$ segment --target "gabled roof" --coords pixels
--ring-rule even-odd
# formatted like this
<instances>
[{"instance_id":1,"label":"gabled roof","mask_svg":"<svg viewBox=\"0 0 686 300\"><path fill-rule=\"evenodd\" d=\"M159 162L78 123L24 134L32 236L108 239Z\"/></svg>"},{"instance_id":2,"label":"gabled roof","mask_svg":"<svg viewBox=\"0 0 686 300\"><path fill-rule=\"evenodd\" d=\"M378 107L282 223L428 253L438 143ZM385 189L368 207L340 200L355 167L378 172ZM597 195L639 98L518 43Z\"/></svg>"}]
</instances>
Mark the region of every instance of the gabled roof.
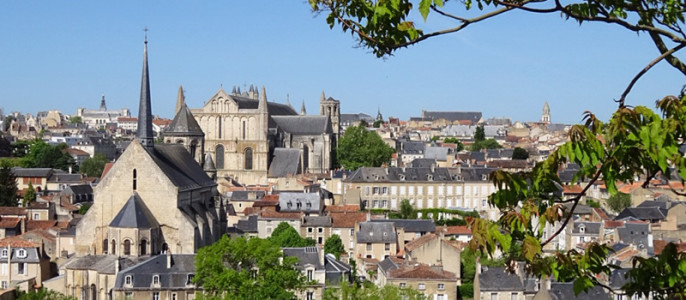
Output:
<instances>
[{"instance_id":1,"label":"gabled roof","mask_svg":"<svg viewBox=\"0 0 686 300\"><path fill-rule=\"evenodd\" d=\"M51 176L54 171L52 168L26 168L14 167L11 169L14 176L19 177L42 177L46 178Z\"/></svg>"},{"instance_id":2,"label":"gabled roof","mask_svg":"<svg viewBox=\"0 0 686 300\"><path fill-rule=\"evenodd\" d=\"M108 226L122 228L151 228L160 227L153 215L139 196L134 193L111 222Z\"/></svg>"},{"instance_id":3,"label":"gabled roof","mask_svg":"<svg viewBox=\"0 0 686 300\"><path fill-rule=\"evenodd\" d=\"M360 226L359 230L356 234L358 244L359 243L396 243L396 232L393 223L389 222L363 222L358 225Z\"/></svg>"},{"instance_id":4,"label":"gabled roof","mask_svg":"<svg viewBox=\"0 0 686 300\"><path fill-rule=\"evenodd\" d=\"M329 120L327 116L315 115L310 115L308 116L272 116L272 118L276 124L277 127L282 130L293 135L319 135L327 133L331 133L331 128L329 125Z\"/></svg>"},{"instance_id":5,"label":"gabled roof","mask_svg":"<svg viewBox=\"0 0 686 300\"><path fill-rule=\"evenodd\" d=\"M290 247L286 248L283 248L283 252L284 256L298 257L298 261L296 264L296 268L303 270L305 266L310 265L314 266L315 270L320 270L324 269L324 265L322 263L319 259L318 251L323 251L315 247Z\"/></svg>"},{"instance_id":6,"label":"gabled roof","mask_svg":"<svg viewBox=\"0 0 686 300\"><path fill-rule=\"evenodd\" d=\"M425 264L415 264L417 265L402 266L399 268L390 270L387 274L389 278L398 279L416 279L439 280L454 280L457 278L455 274L451 272L446 271L439 267L435 268Z\"/></svg>"},{"instance_id":7,"label":"gabled roof","mask_svg":"<svg viewBox=\"0 0 686 300\"><path fill-rule=\"evenodd\" d=\"M640 220L664 220L666 217L658 207L629 207L622 211L614 220L621 220L628 217L633 217Z\"/></svg>"},{"instance_id":8,"label":"gabled roof","mask_svg":"<svg viewBox=\"0 0 686 300\"><path fill-rule=\"evenodd\" d=\"M504 267L482 267L482 271L479 275L479 283L482 291L524 291L524 286L522 280L518 275L507 272Z\"/></svg>"},{"instance_id":9,"label":"gabled roof","mask_svg":"<svg viewBox=\"0 0 686 300\"><path fill-rule=\"evenodd\" d=\"M577 234L588 234L586 235L594 234L596 235L600 234L601 223L599 222L575 222L573 226L572 233ZM584 228L584 232L582 233L580 228Z\"/></svg>"},{"instance_id":10,"label":"gabled roof","mask_svg":"<svg viewBox=\"0 0 686 300\"><path fill-rule=\"evenodd\" d=\"M354 228L356 223L365 221L367 216L365 212L349 212L330 212L329 215L332 219L332 227L337 228Z\"/></svg>"},{"instance_id":11,"label":"gabled roof","mask_svg":"<svg viewBox=\"0 0 686 300\"><path fill-rule=\"evenodd\" d=\"M195 254L177 254L171 255L172 263L171 267L167 269L167 255L157 255L147 260L124 269L118 273L115 282L115 290L139 289L141 288L150 289L152 285L153 276L159 276L160 289L166 290L187 289L188 276L195 273ZM130 275L132 280L132 287L124 287L125 277Z\"/></svg>"},{"instance_id":12,"label":"gabled roof","mask_svg":"<svg viewBox=\"0 0 686 300\"><path fill-rule=\"evenodd\" d=\"M178 135L203 136L205 136L201 128L193 116L189 108L184 103L174 118L169 126L168 125L164 131L164 134L177 136Z\"/></svg>"},{"instance_id":13,"label":"gabled roof","mask_svg":"<svg viewBox=\"0 0 686 300\"><path fill-rule=\"evenodd\" d=\"M573 282L565 283L561 283L555 282L551 284L549 293L552 300L566 300L570 299L583 300L609 299L610 297L604 290L601 286L595 286L587 292L582 292L577 295L575 295L573 286Z\"/></svg>"},{"instance_id":14,"label":"gabled roof","mask_svg":"<svg viewBox=\"0 0 686 300\"><path fill-rule=\"evenodd\" d=\"M284 192L279 194L279 208L280 212L320 212L322 209L322 202L319 193L300 193Z\"/></svg>"},{"instance_id":15,"label":"gabled roof","mask_svg":"<svg viewBox=\"0 0 686 300\"><path fill-rule=\"evenodd\" d=\"M273 156L272 161L269 167L268 174L269 177L285 177L289 175L296 175L298 172L300 164L300 150L293 148L275 148Z\"/></svg>"},{"instance_id":16,"label":"gabled roof","mask_svg":"<svg viewBox=\"0 0 686 300\"><path fill-rule=\"evenodd\" d=\"M201 166L197 163L186 149L182 145L174 144L158 144L154 146L154 151L149 152L152 159L160 168L176 187L182 190L203 187L215 186L216 184L204 171Z\"/></svg>"}]
</instances>

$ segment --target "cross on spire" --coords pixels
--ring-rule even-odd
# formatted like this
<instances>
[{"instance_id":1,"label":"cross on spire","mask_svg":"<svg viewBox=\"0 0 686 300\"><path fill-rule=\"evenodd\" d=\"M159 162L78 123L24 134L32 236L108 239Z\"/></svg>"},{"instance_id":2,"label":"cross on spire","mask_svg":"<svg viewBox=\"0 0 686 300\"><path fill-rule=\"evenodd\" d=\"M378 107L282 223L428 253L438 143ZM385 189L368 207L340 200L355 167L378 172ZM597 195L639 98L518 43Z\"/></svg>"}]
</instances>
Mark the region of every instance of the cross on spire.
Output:
<instances>
[{"instance_id":1,"label":"cross on spire","mask_svg":"<svg viewBox=\"0 0 686 300\"><path fill-rule=\"evenodd\" d=\"M144 27L143 31L145 32L145 38L144 42L146 45L148 41L147 40L147 32L150 30L146 27L148 26Z\"/></svg>"}]
</instances>

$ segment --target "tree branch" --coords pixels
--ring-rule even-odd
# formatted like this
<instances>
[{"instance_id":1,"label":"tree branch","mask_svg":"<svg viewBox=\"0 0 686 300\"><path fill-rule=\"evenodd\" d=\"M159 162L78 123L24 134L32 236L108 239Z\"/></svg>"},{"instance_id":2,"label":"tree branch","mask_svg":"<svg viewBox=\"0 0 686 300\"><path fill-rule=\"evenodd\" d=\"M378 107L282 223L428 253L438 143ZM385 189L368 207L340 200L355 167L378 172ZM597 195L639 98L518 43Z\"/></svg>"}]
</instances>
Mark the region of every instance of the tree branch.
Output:
<instances>
[{"instance_id":1,"label":"tree branch","mask_svg":"<svg viewBox=\"0 0 686 300\"><path fill-rule=\"evenodd\" d=\"M675 57L671 54L664 57L668 63L678 70L683 74L686 75L686 65L682 61ZM667 47L662 39L658 34L654 33L649 33L651 38L658 49L663 54L669 51ZM685 44L686 42L682 42L681 44Z\"/></svg>"}]
</instances>

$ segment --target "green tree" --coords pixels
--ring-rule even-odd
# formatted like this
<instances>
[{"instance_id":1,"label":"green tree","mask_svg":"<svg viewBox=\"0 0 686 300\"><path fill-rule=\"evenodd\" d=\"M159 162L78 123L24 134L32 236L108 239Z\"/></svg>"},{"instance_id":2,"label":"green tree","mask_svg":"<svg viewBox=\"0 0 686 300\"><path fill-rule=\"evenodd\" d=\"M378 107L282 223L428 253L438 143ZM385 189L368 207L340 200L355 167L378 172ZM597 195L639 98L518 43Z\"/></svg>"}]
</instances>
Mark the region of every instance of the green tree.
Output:
<instances>
[{"instance_id":1,"label":"green tree","mask_svg":"<svg viewBox=\"0 0 686 300\"><path fill-rule=\"evenodd\" d=\"M523 148L519 147L515 147L511 158L514 159L520 159L524 160L529 158L529 154L527 150Z\"/></svg>"},{"instance_id":2,"label":"green tree","mask_svg":"<svg viewBox=\"0 0 686 300\"><path fill-rule=\"evenodd\" d=\"M14 176L8 163L3 161L2 165L0 167L0 206L17 206L17 194L18 190L15 176Z\"/></svg>"},{"instance_id":3,"label":"green tree","mask_svg":"<svg viewBox=\"0 0 686 300\"><path fill-rule=\"evenodd\" d=\"M37 139L29 143L29 150L27 155L23 157L23 166L29 168L55 168L64 170L68 170L69 167L75 165L73 158L67 153L63 152L68 146L63 143L56 146L52 146L41 140Z\"/></svg>"},{"instance_id":4,"label":"green tree","mask_svg":"<svg viewBox=\"0 0 686 300\"><path fill-rule=\"evenodd\" d=\"M377 120L373 123L373 127L375 128L379 128L385 123L382 120Z\"/></svg>"},{"instance_id":5,"label":"green tree","mask_svg":"<svg viewBox=\"0 0 686 300\"><path fill-rule=\"evenodd\" d=\"M445 143L452 144L456 144L457 146L455 150L458 152L463 150L464 148L464 146L462 142L458 139L454 137L446 137L443 142Z\"/></svg>"},{"instance_id":6,"label":"green tree","mask_svg":"<svg viewBox=\"0 0 686 300\"><path fill-rule=\"evenodd\" d=\"M300 236L296 229L292 227L292 226L285 222L281 222L274 230L271 235L270 240L281 247L302 247L311 246L315 245L315 241L311 239L306 239Z\"/></svg>"},{"instance_id":7,"label":"green tree","mask_svg":"<svg viewBox=\"0 0 686 300\"><path fill-rule=\"evenodd\" d=\"M379 287L370 283L365 283L361 284L357 283L351 284L341 284L337 287L327 288L324 293L323 299L328 300L369 300L392 299L402 299L415 300L426 299L425 295L414 289L410 288L403 288L390 284Z\"/></svg>"},{"instance_id":8,"label":"green tree","mask_svg":"<svg viewBox=\"0 0 686 300\"><path fill-rule=\"evenodd\" d=\"M80 116L71 116L68 120L69 123L74 124L79 124L83 123L82 117Z\"/></svg>"},{"instance_id":9,"label":"green tree","mask_svg":"<svg viewBox=\"0 0 686 300\"><path fill-rule=\"evenodd\" d=\"M367 130L366 128L360 125L347 128L344 134L339 141L336 153L338 162L347 169L354 170L363 167L379 167L383 164L389 162L394 151L394 149L387 145L376 132Z\"/></svg>"},{"instance_id":10,"label":"green tree","mask_svg":"<svg viewBox=\"0 0 686 300\"><path fill-rule=\"evenodd\" d=\"M502 148L502 146L494 139L492 138L480 141L476 141L472 144L470 146L470 150L473 151L479 151L483 149L495 149Z\"/></svg>"},{"instance_id":11,"label":"green tree","mask_svg":"<svg viewBox=\"0 0 686 300\"><path fill-rule=\"evenodd\" d=\"M485 130L483 125L480 125L476 127L474 135L474 139L475 143L478 142L482 142L486 140L485 134Z\"/></svg>"},{"instance_id":12,"label":"green tree","mask_svg":"<svg viewBox=\"0 0 686 300\"><path fill-rule=\"evenodd\" d=\"M79 172L88 176L95 177L101 177L105 166L109 161L102 153L96 153L94 156L85 160L81 164Z\"/></svg>"},{"instance_id":13,"label":"green tree","mask_svg":"<svg viewBox=\"0 0 686 300\"><path fill-rule=\"evenodd\" d=\"M409 199L405 199L401 200L400 205L399 218L404 219L416 219L417 217L417 213L411 203Z\"/></svg>"},{"instance_id":14,"label":"green tree","mask_svg":"<svg viewBox=\"0 0 686 300\"><path fill-rule=\"evenodd\" d=\"M330 253L334 255L335 255L336 259L340 259L340 254L346 251L344 247L341 239L339 235L335 234L333 234L325 241L324 246L324 250L326 254Z\"/></svg>"},{"instance_id":15,"label":"green tree","mask_svg":"<svg viewBox=\"0 0 686 300\"><path fill-rule=\"evenodd\" d=\"M92 205L93 204L87 203L85 203L81 205L78 211L78 214L83 215L87 214L86 213Z\"/></svg>"},{"instance_id":16,"label":"green tree","mask_svg":"<svg viewBox=\"0 0 686 300\"><path fill-rule=\"evenodd\" d=\"M42 287L41 289L28 292L17 291L17 300L42 300L46 299L53 300L76 300L76 298L71 296L67 296L53 290L48 290Z\"/></svg>"},{"instance_id":17,"label":"green tree","mask_svg":"<svg viewBox=\"0 0 686 300\"><path fill-rule=\"evenodd\" d=\"M31 182L29 182L28 186L24 194L23 201L23 206L25 207L32 202L36 200L36 192Z\"/></svg>"},{"instance_id":18,"label":"green tree","mask_svg":"<svg viewBox=\"0 0 686 300\"><path fill-rule=\"evenodd\" d=\"M204 299L294 299L296 292L302 290L307 280L295 266L298 258L292 257L283 257L280 246L269 239L252 238L248 239L241 237L232 239L225 235L220 240L209 246L199 249L196 258L196 274L193 280L197 285L202 287L203 291L199 298Z\"/></svg>"},{"instance_id":19,"label":"green tree","mask_svg":"<svg viewBox=\"0 0 686 300\"><path fill-rule=\"evenodd\" d=\"M12 145L7 139L0 135L0 157L8 157L12 155Z\"/></svg>"},{"instance_id":20,"label":"green tree","mask_svg":"<svg viewBox=\"0 0 686 300\"><path fill-rule=\"evenodd\" d=\"M13 121L16 119L11 115L6 115L3 121L3 130L4 132L8 132L12 122Z\"/></svg>"},{"instance_id":21,"label":"green tree","mask_svg":"<svg viewBox=\"0 0 686 300\"><path fill-rule=\"evenodd\" d=\"M607 198L606 202L609 208L613 211L617 213L619 213L625 209L626 208L631 207L632 204L631 195L624 193L619 192Z\"/></svg>"}]
</instances>

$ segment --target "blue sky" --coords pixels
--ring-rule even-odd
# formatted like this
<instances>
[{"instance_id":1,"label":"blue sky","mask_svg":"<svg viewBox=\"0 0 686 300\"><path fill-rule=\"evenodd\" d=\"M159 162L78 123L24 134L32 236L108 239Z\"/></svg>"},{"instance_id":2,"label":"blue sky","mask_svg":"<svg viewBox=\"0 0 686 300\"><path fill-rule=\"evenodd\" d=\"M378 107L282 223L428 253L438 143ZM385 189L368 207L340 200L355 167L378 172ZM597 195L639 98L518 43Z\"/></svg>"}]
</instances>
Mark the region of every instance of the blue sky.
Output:
<instances>
[{"instance_id":1,"label":"blue sky","mask_svg":"<svg viewBox=\"0 0 686 300\"><path fill-rule=\"evenodd\" d=\"M193 108L201 107L222 85L229 92L233 86L265 85L270 101L285 102L287 94L296 110L305 101L308 112L316 113L321 92L340 100L343 113L365 112L374 115L379 106L384 115L405 118L420 115L422 109L482 111L486 118L504 116L523 121L539 120L544 101L549 101L554 122L578 123L584 111L589 109L605 119L617 108L614 103L634 75L659 54L647 35L640 35L606 24L578 24L555 15L534 15L518 11L471 27L460 33L436 38L399 51L393 57L378 59L366 49L355 47L355 39L338 28L328 29L323 16L314 16L305 1L28 1L0 1L0 106L5 112L16 111L35 113L40 110L57 109L73 115L78 107L97 108L101 95L105 93L109 109L128 107L136 114L140 85L144 26L149 28L149 56L153 113L171 119L179 84L183 84L188 105ZM685 77L661 62L638 82L628 100L628 104L653 106L655 100L666 95L679 93ZM448 21L432 14L427 23L418 23L429 30L453 25Z\"/></svg>"}]
</instances>

